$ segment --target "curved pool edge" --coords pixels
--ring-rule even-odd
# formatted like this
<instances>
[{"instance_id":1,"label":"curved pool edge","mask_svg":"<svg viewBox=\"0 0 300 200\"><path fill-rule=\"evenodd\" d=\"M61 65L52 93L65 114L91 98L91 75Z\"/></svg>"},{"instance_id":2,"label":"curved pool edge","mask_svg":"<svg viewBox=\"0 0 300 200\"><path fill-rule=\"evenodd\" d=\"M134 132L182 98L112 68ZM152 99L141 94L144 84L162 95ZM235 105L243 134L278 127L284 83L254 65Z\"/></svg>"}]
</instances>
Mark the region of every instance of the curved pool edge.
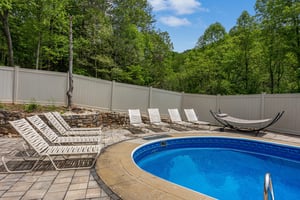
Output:
<instances>
[{"instance_id":1,"label":"curved pool edge","mask_svg":"<svg viewBox=\"0 0 300 200\"><path fill-rule=\"evenodd\" d=\"M139 168L132 159L132 153L135 148L149 142L141 139L136 139L119 143L106 148L104 152L99 157L96 164L96 171L98 175L109 188L117 195L121 198L130 200L141 199L194 199L209 200L214 199L209 197L164 180L148 173ZM170 134L171 138L175 138L189 136L219 136L235 138L244 138L253 140L257 140L287 145L300 146L297 144L289 142L276 141L259 137L254 137L237 134L224 133L196 134L188 134L184 133L180 134L176 133L177 134Z\"/></svg>"}]
</instances>

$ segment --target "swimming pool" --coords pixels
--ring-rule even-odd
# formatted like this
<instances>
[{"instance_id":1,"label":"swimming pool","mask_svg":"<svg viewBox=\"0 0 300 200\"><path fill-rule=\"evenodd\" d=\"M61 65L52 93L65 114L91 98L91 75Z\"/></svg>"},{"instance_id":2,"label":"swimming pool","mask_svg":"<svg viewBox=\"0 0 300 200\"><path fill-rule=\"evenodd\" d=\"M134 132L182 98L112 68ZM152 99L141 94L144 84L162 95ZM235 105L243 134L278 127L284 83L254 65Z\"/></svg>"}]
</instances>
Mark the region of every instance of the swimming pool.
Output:
<instances>
[{"instance_id":1,"label":"swimming pool","mask_svg":"<svg viewBox=\"0 0 300 200\"><path fill-rule=\"evenodd\" d=\"M148 172L171 182L210 196L221 200L234 199L263 199L263 186L265 173L270 172L272 176L274 191L276 199L300 199L300 148L279 144L265 142L247 139L220 137L191 137L185 138L165 139L148 143L137 148L132 154L132 158L139 167Z\"/></svg>"}]
</instances>

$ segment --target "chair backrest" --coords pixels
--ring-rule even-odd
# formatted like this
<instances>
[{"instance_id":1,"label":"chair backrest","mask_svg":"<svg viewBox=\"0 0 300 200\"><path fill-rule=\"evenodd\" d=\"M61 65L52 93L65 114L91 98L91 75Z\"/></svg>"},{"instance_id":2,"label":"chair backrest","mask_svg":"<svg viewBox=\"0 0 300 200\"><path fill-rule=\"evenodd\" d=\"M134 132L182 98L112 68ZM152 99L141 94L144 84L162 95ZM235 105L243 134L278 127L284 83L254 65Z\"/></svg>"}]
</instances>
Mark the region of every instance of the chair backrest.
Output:
<instances>
[{"instance_id":1,"label":"chair backrest","mask_svg":"<svg viewBox=\"0 0 300 200\"><path fill-rule=\"evenodd\" d=\"M170 118L172 122L181 122L182 120L180 115L178 109L168 109L168 111Z\"/></svg>"},{"instance_id":2,"label":"chair backrest","mask_svg":"<svg viewBox=\"0 0 300 200\"><path fill-rule=\"evenodd\" d=\"M39 116L35 115L34 116L28 117L27 116L27 120L43 134L48 140L52 142L56 140L58 137L58 135L43 121Z\"/></svg>"},{"instance_id":3,"label":"chair backrest","mask_svg":"<svg viewBox=\"0 0 300 200\"><path fill-rule=\"evenodd\" d=\"M198 119L195 113L194 109L184 109L184 111L188 121L190 122L194 122L198 121Z\"/></svg>"},{"instance_id":4,"label":"chair backrest","mask_svg":"<svg viewBox=\"0 0 300 200\"><path fill-rule=\"evenodd\" d=\"M150 123L160 123L161 121L160 112L159 114L159 109L157 108L149 108L148 111Z\"/></svg>"},{"instance_id":5,"label":"chair backrest","mask_svg":"<svg viewBox=\"0 0 300 200\"><path fill-rule=\"evenodd\" d=\"M59 122L63 125L65 129L70 130L71 128L69 125L60 114L59 112L52 112L52 113Z\"/></svg>"},{"instance_id":6,"label":"chair backrest","mask_svg":"<svg viewBox=\"0 0 300 200\"><path fill-rule=\"evenodd\" d=\"M50 146L49 145L36 131L25 119L19 119L21 120L9 121L9 122L15 129L24 139L36 152L40 154L46 149Z\"/></svg>"},{"instance_id":7,"label":"chair backrest","mask_svg":"<svg viewBox=\"0 0 300 200\"><path fill-rule=\"evenodd\" d=\"M67 131L54 116L49 112L48 113L44 113L44 115L51 123L58 132L63 135L63 133L64 135Z\"/></svg>"},{"instance_id":8,"label":"chair backrest","mask_svg":"<svg viewBox=\"0 0 300 200\"><path fill-rule=\"evenodd\" d=\"M140 110L138 109L130 109L128 110L129 116L130 124L141 124L142 122L141 113L140 115Z\"/></svg>"}]
</instances>

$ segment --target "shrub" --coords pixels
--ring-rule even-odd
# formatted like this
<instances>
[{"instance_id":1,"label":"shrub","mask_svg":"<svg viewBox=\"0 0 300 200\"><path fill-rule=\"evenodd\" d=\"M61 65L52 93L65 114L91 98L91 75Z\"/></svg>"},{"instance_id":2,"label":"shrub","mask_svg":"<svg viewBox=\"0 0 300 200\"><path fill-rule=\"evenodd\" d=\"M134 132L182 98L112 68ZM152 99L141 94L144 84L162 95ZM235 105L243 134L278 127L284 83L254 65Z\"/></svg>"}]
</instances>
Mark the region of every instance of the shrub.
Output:
<instances>
[{"instance_id":1,"label":"shrub","mask_svg":"<svg viewBox=\"0 0 300 200\"><path fill-rule=\"evenodd\" d=\"M33 101L29 104L25 105L24 110L26 112L33 112L37 110L39 106L38 105L35 101L36 100L31 100Z\"/></svg>"}]
</instances>

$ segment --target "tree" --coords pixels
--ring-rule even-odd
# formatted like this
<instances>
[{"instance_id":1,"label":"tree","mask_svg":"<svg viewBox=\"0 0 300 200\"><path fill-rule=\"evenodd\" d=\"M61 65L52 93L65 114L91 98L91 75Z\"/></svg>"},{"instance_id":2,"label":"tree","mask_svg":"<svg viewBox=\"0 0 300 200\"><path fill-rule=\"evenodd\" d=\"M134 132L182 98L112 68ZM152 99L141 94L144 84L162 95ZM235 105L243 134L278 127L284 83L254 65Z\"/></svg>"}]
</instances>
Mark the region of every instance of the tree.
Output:
<instances>
[{"instance_id":1,"label":"tree","mask_svg":"<svg viewBox=\"0 0 300 200\"><path fill-rule=\"evenodd\" d=\"M256 5L257 18L260 23L261 31L261 41L264 55L263 56L264 64L269 74L269 87L271 93L280 92L286 90L282 84L284 83L283 81L286 74L285 72L289 70L290 66L289 62L286 62L287 57L288 53L288 46L287 41L284 35L289 33L286 31L287 19L283 14L283 11L286 5L287 1L283 0L268 0L270 1L262 0L257 0Z\"/></svg>"},{"instance_id":2,"label":"tree","mask_svg":"<svg viewBox=\"0 0 300 200\"><path fill-rule=\"evenodd\" d=\"M159 31L152 31L145 35L145 47L144 52L145 58L143 67L145 71L145 78L146 84L155 87L164 88L168 88L168 76L171 72L170 59L171 61L171 52L173 48L170 38L169 34L166 32Z\"/></svg>"},{"instance_id":3,"label":"tree","mask_svg":"<svg viewBox=\"0 0 300 200\"><path fill-rule=\"evenodd\" d=\"M218 22L216 22L208 27L205 31L203 35L199 38L195 48L202 48L208 45L216 43L221 40L223 39L226 34L225 28Z\"/></svg>"},{"instance_id":4,"label":"tree","mask_svg":"<svg viewBox=\"0 0 300 200\"><path fill-rule=\"evenodd\" d=\"M73 87L73 39L72 20L72 16L70 16L69 34L69 69L68 73L69 81L68 79L69 84L68 85L68 89L67 93L68 101L67 106L70 111L72 106Z\"/></svg>"},{"instance_id":5,"label":"tree","mask_svg":"<svg viewBox=\"0 0 300 200\"><path fill-rule=\"evenodd\" d=\"M9 55L8 64L10 66L14 66L14 62L13 45L11 35L8 18L9 18L9 13L12 8L12 0L4 0L0 2L0 16L3 27L4 37L5 35L8 49L8 57Z\"/></svg>"},{"instance_id":6,"label":"tree","mask_svg":"<svg viewBox=\"0 0 300 200\"><path fill-rule=\"evenodd\" d=\"M288 45L289 51L293 54L290 56L294 57L295 56L297 62L293 65L293 68L296 73L295 74L295 80L297 87L296 91L300 93L300 2L297 0L287 0L286 2L285 0L285 5L282 12L286 22L285 25L285 30L288 34L284 34L288 43Z\"/></svg>"},{"instance_id":7,"label":"tree","mask_svg":"<svg viewBox=\"0 0 300 200\"><path fill-rule=\"evenodd\" d=\"M233 44L231 52L232 57L230 58L233 62L230 63L232 69L231 69L236 87L236 92L241 93L249 94L250 93L257 93L259 88L258 85L260 81L259 78L255 72L257 67L259 67L255 65L255 52L260 51L256 47L255 39L257 39L258 32L254 21L254 17L251 17L247 11L243 11L241 15L237 20L237 25L230 30L231 42Z\"/></svg>"},{"instance_id":8,"label":"tree","mask_svg":"<svg viewBox=\"0 0 300 200\"><path fill-rule=\"evenodd\" d=\"M116 63L122 70L127 71L129 66L137 65L144 60L144 52L145 46L144 34L147 34L147 32L151 31L153 22L151 13L151 9L149 5L146 0L131 0L127 1L119 0L112 0L113 7L110 11L113 30L114 34L113 43L114 55L114 59Z\"/></svg>"}]
</instances>

